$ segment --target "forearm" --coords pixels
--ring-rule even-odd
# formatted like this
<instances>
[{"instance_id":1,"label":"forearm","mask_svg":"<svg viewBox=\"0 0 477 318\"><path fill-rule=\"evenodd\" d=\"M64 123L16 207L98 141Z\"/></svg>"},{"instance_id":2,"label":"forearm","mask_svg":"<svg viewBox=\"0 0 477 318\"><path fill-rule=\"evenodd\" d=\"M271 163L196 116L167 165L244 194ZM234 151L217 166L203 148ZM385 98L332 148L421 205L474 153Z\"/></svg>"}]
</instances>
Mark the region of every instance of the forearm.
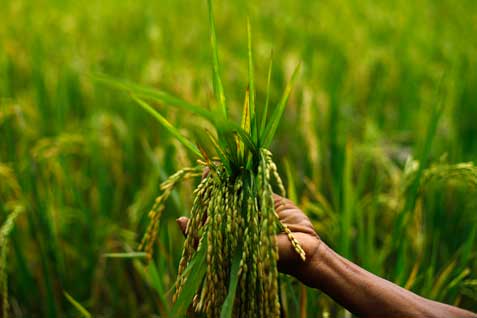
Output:
<instances>
[{"instance_id":1,"label":"forearm","mask_svg":"<svg viewBox=\"0 0 477 318\"><path fill-rule=\"evenodd\" d=\"M461 309L426 299L368 272L337 254L323 243L321 243L317 254L308 263L305 270L300 273L298 278L308 285L323 291L351 312L361 317L477 317L475 314Z\"/></svg>"}]
</instances>

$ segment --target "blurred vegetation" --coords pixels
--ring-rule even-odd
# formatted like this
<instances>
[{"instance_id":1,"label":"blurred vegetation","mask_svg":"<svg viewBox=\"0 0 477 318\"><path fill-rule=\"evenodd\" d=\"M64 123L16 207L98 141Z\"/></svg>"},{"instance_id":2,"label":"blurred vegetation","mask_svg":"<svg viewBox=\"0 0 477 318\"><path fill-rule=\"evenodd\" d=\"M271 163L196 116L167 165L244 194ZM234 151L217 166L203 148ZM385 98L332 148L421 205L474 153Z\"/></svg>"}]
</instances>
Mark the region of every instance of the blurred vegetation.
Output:
<instances>
[{"instance_id":1,"label":"blurred vegetation","mask_svg":"<svg viewBox=\"0 0 477 318\"><path fill-rule=\"evenodd\" d=\"M305 1L280 0L258 2L232 1L215 3L224 82L232 111L239 112L247 83L246 44L246 15L251 17L255 40L257 101L263 105L268 61L273 50L272 102L276 102L295 64L302 60L302 71L271 150L289 187L289 193L311 217L321 237L338 252L366 268L424 296L471 309L477 309L477 192L477 124L477 2L470 0L363 1L349 0ZM211 66L205 1L93 1L89 2L46 0L31 1L9 0L2 2L0 37L0 286L3 313L16 317L77 317L81 308L97 317L139 317L160 315L166 318L183 240L174 219L188 212L192 182L175 192L163 219L155 261L147 266L142 261L102 257L104 253L133 252L145 227L147 213L164 178L183 166L189 166L195 159L125 95L93 82L86 74L97 71L170 91L204 106L212 100ZM281 286L287 317L312 317L343 312L341 308L320 292L301 288L295 280L283 277ZM196 118L157 105L165 115L200 144L204 124Z\"/></svg>"}]
</instances>

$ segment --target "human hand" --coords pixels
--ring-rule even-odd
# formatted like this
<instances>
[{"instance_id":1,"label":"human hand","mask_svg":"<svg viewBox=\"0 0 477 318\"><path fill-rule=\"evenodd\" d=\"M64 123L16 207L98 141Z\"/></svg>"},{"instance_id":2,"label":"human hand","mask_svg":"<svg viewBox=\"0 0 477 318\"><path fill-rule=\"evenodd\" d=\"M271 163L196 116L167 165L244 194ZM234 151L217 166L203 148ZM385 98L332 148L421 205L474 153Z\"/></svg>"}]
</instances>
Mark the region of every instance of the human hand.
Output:
<instances>
[{"instance_id":1,"label":"human hand","mask_svg":"<svg viewBox=\"0 0 477 318\"><path fill-rule=\"evenodd\" d=\"M308 217L290 200L274 194L274 199L275 209L282 224L286 225L305 252L306 260L302 260L299 255L294 249L286 233L281 233L276 236L279 252L278 268L280 272L294 276L300 280L306 285L310 285L310 278L307 274L309 267L313 265L317 257L318 251L321 241L319 237L316 233ZM181 217L176 220L182 232L186 235L186 231L188 218Z\"/></svg>"},{"instance_id":2,"label":"human hand","mask_svg":"<svg viewBox=\"0 0 477 318\"><path fill-rule=\"evenodd\" d=\"M283 233L278 234L276 238L279 250L278 270L281 272L292 275L299 279L304 283L310 285L306 276L308 269L316 259L321 241L319 237L315 231L309 218L290 200L274 194L275 209L281 223L287 226L293 236L299 243L305 253L306 258L304 262L295 250L287 235Z\"/></svg>"}]
</instances>

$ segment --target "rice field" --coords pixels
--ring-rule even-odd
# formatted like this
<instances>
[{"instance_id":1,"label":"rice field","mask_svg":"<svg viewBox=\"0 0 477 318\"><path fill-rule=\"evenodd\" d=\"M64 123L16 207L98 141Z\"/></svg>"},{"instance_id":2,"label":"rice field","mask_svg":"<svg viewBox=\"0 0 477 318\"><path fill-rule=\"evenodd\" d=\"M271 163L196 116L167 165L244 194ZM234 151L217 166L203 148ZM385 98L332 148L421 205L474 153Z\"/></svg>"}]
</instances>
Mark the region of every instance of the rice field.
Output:
<instances>
[{"instance_id":1,"label":"rice field","mask_svg":"<svg viewBox=\"0 0 477 318\"><path fill-rule=\"evenodd\" d=\"M269 99L270 113L279 102L296 66L300 64L284 113L269 146L288 196L308 215L321 239L343 256L374 273L428 298L477 311L477 37L477 2L469 0L364 1L350 0L319 1L283 0L257 2L236 1L214 2L219 67L230 120L239 123L250 86L247 18L253 31L255 105L259 119ZM186 240L176 223L178 216L189 216L194 203L193 191L201 184L200 170L170 191L163 205L150 260L138 248L150 222L150 211L169 176L186 167L196 167L199 156L142 108L128 93L98 81L95 73L162 90L209 110L217 106L207 1L92 1L85 4L69 0L3 1L0 12L0 207L0 317L172 317L176 280ZM282 317L343 317L345 310L324 294L304 286L292 277L279 274L277 289ZM200 116L157 102L149 103L201 153L217 153L209 136L216 126ZM280 187L276 181L270 181L275 191Z\"/></svg>"}]
</instances>

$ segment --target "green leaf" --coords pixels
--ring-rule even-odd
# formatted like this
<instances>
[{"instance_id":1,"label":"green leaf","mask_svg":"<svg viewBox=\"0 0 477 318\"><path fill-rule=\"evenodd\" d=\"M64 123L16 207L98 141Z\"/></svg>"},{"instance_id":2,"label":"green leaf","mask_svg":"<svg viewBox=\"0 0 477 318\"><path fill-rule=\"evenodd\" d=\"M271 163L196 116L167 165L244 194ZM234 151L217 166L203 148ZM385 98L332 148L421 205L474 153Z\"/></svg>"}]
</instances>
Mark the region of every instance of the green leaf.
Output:
<instances>
[{"instance_id":1,"label":"green leaf","mask_svg":"<svg viewBox=\"0 0 477 318\"><path fill-rule=\"evenodd\" d=\"M166 298L167 294L164 288L162 280L155 263L151 260L145 265L137 259L133 259L133 264L136 270L145 282L155 290L161 301L164 307L164 309L167 314L166 316L169 317L170 301Z\"/></svg>"},{"instance_id":2,"label":"green leaf","mask_svg":"<svg viewBox=\"0 0 477 318\"><path fill-rule=\"evenodd\" d=\"M238 283L239 271L240 264L242 252L240 248L233 257L232 264L230 274L230 279L228 291L226 298L222 307L221 312L220 318L228 318L232 317L234 301L235 301L235 296Z\"/></svg>"},{"instance_id":3,"label":"green leaf","mask_svg":"<svg viewBox=\"0 0 477 318\"><path fill-rule=\"evenodd\" d=\"M210 39L212 51L213 77L214 91L216 99L219 104L224 118L227 118L228 114L225 97L223 86L220 75L220 68L218 54L217 42L215 24L213 10L212 0L208 0L209 23L210 31Z\"/></svg>"},{"instance_id":4,"label":"green leaf","mask_svg":"<svg viewBox=\"0 0 477 318\"><path fill-rule=\"evenodd\" d=\"M467 276L472 273L469 268L465 268L463 271L462 270L458 276L453 279L449 283L442 287L439 293L440 297L439 298L443 297L447 292L449 290L456 287L456 286L460 285Z\"/></svg>"},{"instance_id":5,"label":"green leaf","mask_svg":"<svg viewBox=\"0 0 477 318\"><path fill-rule=\"evenodd\" d=\"M161 125L179 141L190 150L202 159L202 155L198 148L189 140L185 137L165 118L151 106L144 101L135 96L131 97L142 107L157 119Z\"/></svg>"},{"instance_id":6,"label":"green leaf","mask_svg":"<svg viewBox=\"0 0 477 318\"><path fill-rule=\"evenodd\" d=\"M292 170L289 160L285 159L284 164L287 178L288 188L287 187L288 198L294 202L298 202L298 198L296 190L296 185L294 175L295 175Z\"/></svg>"},{"instance_id":7,"label":"green leaf","mask_svg":"<svg viewBox=\"0 0 477 318\"><path fill-rule=\"evenodd\" d=\"M69 302L75 307L82 316L83 317L87 318L91 318L92 316L84 307L69 294L65 291L64 290L64 295Z\"/></svg>"},{"instance_id":8,"label":"green leaf","mask_svg":"<svg viewBox=\"0 0 477 318\"><path fill-rule=\"evenodd\" d=\"M227 156L228 160L231 164L235 162L236 163L238 159L237 142L236 135L235 131L233 127L237 127L240 128L240 126L234 122L222 119L220 119L213 123L215 125L218 144Z\"/></svg>"},{"instance_id":9,"label":"green leaf","mask_svg":"<svg viewBox=\"0 0 477 318\"><path fill-rule=\"evenodd\" d=\"M263 136L265 130L268 114L269 103L270 95L270 87L271 81L273 54L273 50L270 55L270 60L269 64L267 80L266 99L264 109L262 113L262 117L260 131L260 136Z\"/></svg>"},{"instance_id":10,"label":"green leaf","mask_svg":"<svg viewBox=\"0 0 477 318\"><path fill-rule=\"evenodd\" d=\"M145 272L150 284L157 292L165 309L166 313L168 313L169 312L170 304L167 299L165 291L156 266L154 262L150 261L145 268Z\"/></svg>"},{"instance_id":11,"label":"green leaf","mask_svg":"<svg viewBox=\"0 0 477 318\"><path fill-rule=\"evenodd\" d=\"M251 19L247 18L247 23L248 45L248 65L249 87L249 112L250 120L249 118L250 123L249 125L250 129L250 133L254 142L258 142L258 133L256 116L255 95L254 72L253 58L252 43L252 38L251 31L250 20Z\"/></svg>"},{"instance_id":12,"label":"green leaf","mask_svg":"<svg viewBox=\"0 0 477 318\"><path fill-rule=\"evenodd\" d=\"M117 79L104 74L93 74L92 78L113 87L133 94L140 97L152 99L157 102L165 104L167 106L173 106L190 112L200 116L212 122L215 120L213 113L203 107L195 105L161 90L128 82L128 81Z\"/></svg>"},{"instance_id":13,"label":"green leaf","mask_svg":"<svg viewBox=\"0 0 477 318\"><path fill-rule=\"evenodd\" d=\"M462 266L466 266L463 264L468 264L469 261L472 256L472 251L474 251L473 247L476 241L475 239L476 237L477 227L475 224L467 238L466 242L463 244L461 257L460 264L462 264L460 268L462 268Z\"/></svg>"},{"instance_id":14,"label":"green leaf","mask_svg":"<svg viewBox=\"0 0 477 318\"><path fill-rule=\"evenodd\" d=\"M258 147L256 146L251 138L251 136L241 128L239 127L232 127L232 130L238 134L238 135L247 147L249 147L250 150L255 153L258 151Z\"/></svg>"},{"instance_id":15,"label":"green leaf","mask_svg":"<svg viewBox=\"0 0 477 318\"><path fill-rule=\"evenodd\" d=\"M129 259L134 258L145 258L147 257L147 253L143 252L127 252L125 253L104 253L102 256L106 258L125 258Z\"/></svg>"},{"instance_id":16,"label":"green leaf","mask_svg":"<svg viewBox=\"0 0 477 318\"><path fill-rule=\"evenodd\" d=\"M233 173L232 172L229 161L227 155L227 154L218 143L217 139L212 134L209 130L206 129L206 132L214 147L221 161L221 162L224 166L229 174Z\"/></svg>"},{"instance_id":17,"label":"green leaf","mask_svg":"<svg viewBox=\"0 0 477 318\"><path fill-rule=\"evenodd\" d=\"M298 64L295 69L292 75L290 80L287 85L277 106L272 114L269 122L265 131L264 136L261 136L263 141L263 147L268 148L271 142L278 127L278 125L283 114L290 94L294 83L295 83L300 67L300 64Z\"/></svg>"},{"instance_id":18,"label":"green leaf","mask_svg":"<svg viewBox=\"0 0 477 318\"><path fill-rule=\"evenodd\" d=\"M242 110L241 127L247 133L251 132L250 131L250 121L249 94L249 89L247 89L245 95L245 97L243 106ZM242 140L236 135L237 152L238 152L240 158L244 158L245 150L244 144Z\"/></svg>"},{"instance_id":19,"label":"green leaf","mask_svg":"<svg viewBox=\"0 0 477 318\"><path fill-rule=\"evenodd\" d=\"M414 178L406 191L406 197L403 208L400 211L394 224L393 235L388 237L399 237L401 232L403 233L409 219L408 215L414 211L418 197L420 184L421 184L421 178L428 165L432 146L434 140L437 132L437 128L443 113L443 101L444 99L441 91L441 87L443 78L437 83L435 96L436 96L435 106L432 110L426 131L426 135L420 150L418 159L419 167ZM393 240L395 247L402 243L402 240ZM402 257L403 253L399 253L398 256Z\"/></svg>"},{"instance_id":20,"label":"green leaf","mask_svg":"<svg viewBox=\"0 0 477 318\"><path fill-rule=\"evenodd\" d=\"M449 285L446 283L452 275L453 271L457 264L457 259L453 259L439 274L436 279L436 281L431 291L430 296L431 299L435 299L440 291L444 288L445 285Z\"/></svg>"},{"instance_id":21,"label":"green leaf","mask_svg":"<svg viewBox=\"0 0 477 318\"><path fill-rule=\"evenodd\" d=\"M206 258L207 245L207 241L204 241L204 246L200 246L198 250L194 256L185 270L183 275L189 274L185 282L182 290L172 308L171 313L171 317L179 317L185 314L189 306L192 302L193 298L195 294L199 288L206 273L207 266L205 262Z\"/></svg>"},{"instance_id":22,"label":"green leaf","mask_svg":"<svg viewBox=\"0 0 477 318\"><path fill-rule=\"evenodd\" d=\"M250 115L250 93L249 89L247 89L245 95L244 103L242 111L241 126L241 127L246 133L250 133L251 124Z\"/></svg>"},{"instance_id":23,"label":"green leaf","mask_svg":"<svg viewBox=\"0 0 477 318\"><path fill-rule=\"evenodd\" d=\"M234 122L223 118L218 118L213 113L202 107L190 103L163 91L152 88L131 83L126 81L113 78L103 74L95 74L91 76L96 80L107 84L112 87L131 93L133 97L136 96L135 101L141 100L142 103L147 104L144 100L138 97L148 98L155 101L162 103L166 106L173 106L185 110L209 120L220 132L220 127L230 127L225 131L237 130L241 127ZM155 117L159 116L164 117L159 114L150 106L146 107L140 103L143 107Z\"/></svg>"}]
</instances>

